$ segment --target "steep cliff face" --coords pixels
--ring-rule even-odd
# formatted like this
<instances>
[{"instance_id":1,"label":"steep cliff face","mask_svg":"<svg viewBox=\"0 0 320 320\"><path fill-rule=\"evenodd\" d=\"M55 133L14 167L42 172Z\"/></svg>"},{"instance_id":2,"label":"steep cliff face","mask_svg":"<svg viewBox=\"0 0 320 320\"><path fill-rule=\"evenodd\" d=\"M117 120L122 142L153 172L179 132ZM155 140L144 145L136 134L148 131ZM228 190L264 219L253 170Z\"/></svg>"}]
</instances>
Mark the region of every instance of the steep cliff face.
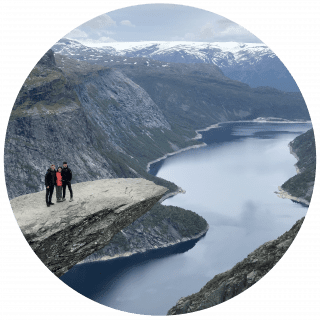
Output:
<instances>
[{"instance_id":1,"label":"steep cliff face","mask_svg":"<svg viewBox=\"0 0 320 320\"><path fill-rule=\"evenodd\" d=\"M311 200L314 185L316 169L316 155L315 140L314 136L313 129L312 129L294 139L289 145L291 153L297 158L298 162L296 163L297 175L291 178L287 181L280 187L279 186L280 192L277 194L281 197L288 198L293 200L299 202L309 205Z\"/></svg>"},{"instance_id":2,"label":"steep cliff face","mask_svg":"<svg viewBox=\"0 0 320 320\"><path fill-rule=\"evenodd\" d=\"M85 258L81 263L86 263L94 261L101 261L144 252L155 249L167 247L175 244L193 239L197 239L204 235L210 227L205 220L194 212L180 208L171 206L163 206L158 203L149 210L149 211L120 232L116 234L109 244L102 249Z\"/></svg>"},{"instance_id":3,"label":"steep cliff face","mask_svg":"<svg viewBox=\"0 0 320 320\"><path fill-rule=\"evenodd\" d=\"M296 222L291 229L275 240L267 242L248 255L244 260L238 263L231 269L223 273L217 275L204 286L199 292L180 299L175 306L168 311L168 315L172 315L189 313L205 309L216 305L226 301L234 297L252 286L271 270L274 266L281 258L290 246L297 234L303 222L304 217Z\"/></svg>"},{"instance_id":4,"label":"steep cliff face","mask_svg":"<svg viewBox=\"0 0 320 320\"><path fill-rule=\"evenodd\" d=\"M144 179L113 179L86 182L73 185L73 191L76 196L74 202L62 202L48 208L45 204L45 191L21 196L11 200L12 209L23 234L31 247L44 264L55 274L59 277L68 271L71 267L91 254L107 245L113 237L122 229L129 225L149 210L163 195L168 190Z\"/></svg>"},{"instance_id":5,"label":"steep cliff face","mask_svg":"<svg viewBox=\"0 0 320 320\"><path fill-rule=\"evenodd\" d=\"M161 183L160 179L148 175L145 171L147 161L172 150L171 141L176 145L185 145L185 139L172 132L169 124L157 107L144 90L127 78L116 71L83 63L78 63L74 60L61 57L57 65L52 53L50 50L31 72L20 92L14 105L8 126L5 145L5 169L6 181L9 198L44 189L44 175L50 163L60 164L67 160L74 173L74 182L78 182L105 178L128 177L144 177ZM175 188L174 184L166 183L171 188Z\"/></svg>"},{"instance_id":6,"label":"steep cliff face","mask_svg":"<svg viewBox=\"0 0 320 320\"><path fill-rule=\"evenodd\" d=\"M194 130L208 126L218 122L246 119L254 119L258 117L276 117L293 120L298 119L310 120L306 105L300 93L287 93L268 87L250 88L247 84L232 80L217 72L216 67L200 64L183 64L169 63L163 68L161 63L150 61L150 64L130 65L119 62L113 62L112 67L117 68L145 90L162 111L171 124L175 124L182 128L189 128Z\"/></svg>"}]
</instances>

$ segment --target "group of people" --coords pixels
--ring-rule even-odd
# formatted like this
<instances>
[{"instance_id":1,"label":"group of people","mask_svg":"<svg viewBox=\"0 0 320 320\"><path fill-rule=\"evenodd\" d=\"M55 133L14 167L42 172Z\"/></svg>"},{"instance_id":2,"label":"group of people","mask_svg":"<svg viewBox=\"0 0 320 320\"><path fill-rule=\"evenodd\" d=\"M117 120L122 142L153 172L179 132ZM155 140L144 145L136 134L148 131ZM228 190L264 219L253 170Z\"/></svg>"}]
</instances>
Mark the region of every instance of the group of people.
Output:
<instances>
[{"instance_id":1,"label":"group of people","mask_svg":"<svg viewBox=\"0 0 320 320\"><path fill-rule=\"evenodd\" d=\"M57 202L65 201L66 187L68 187L70 194L70 202L73 201L73 192L71 187L72 173L71 169L68 166L67 162L63 162L63 166L58 167L58 170L55 169L55 165L51 164L45 176L46 196L46 202L47 206L54 205L52 201L52 196L54 192L54 188L56 185L56 192Z\"/></svg>"}]
</instances>

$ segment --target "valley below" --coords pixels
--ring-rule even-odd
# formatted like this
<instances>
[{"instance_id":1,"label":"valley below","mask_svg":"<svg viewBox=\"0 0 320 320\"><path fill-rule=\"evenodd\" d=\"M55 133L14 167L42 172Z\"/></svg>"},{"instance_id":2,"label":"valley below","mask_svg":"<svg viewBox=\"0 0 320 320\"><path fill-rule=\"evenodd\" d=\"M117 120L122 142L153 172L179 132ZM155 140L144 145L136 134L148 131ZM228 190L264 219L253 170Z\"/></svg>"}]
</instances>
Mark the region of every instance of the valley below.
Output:
<instances>
[{"instance_id":1,"label":"valley below","mask_svg":"<svg viewBox=\"0 0 320 320\"><path fill-rule=\"evenodd\" d=\"M127 251L115 259L109 260L117 246L117 241L104 248L105 257L91 263L79 264L69 271L61 280L79 292L96 301L116 309L134 313L154 315L164 315L179 300L178 305L169 312L173 314L191 312L215 305L233 297L250 286L263 277L282 256L294 238L299 228L281 238L277 244L290 239L275 256L275 260L268 260L271 256L265 253L261 255L254 253L252 260L260 261L250 270L243 269L242 274L248 274L254 270L251 282L241 284L243 276L239 272L239 284L228 290L229 294L216 298L215 303L210 304L211 299L203 300L202 307L194 307L193 300L200 301L194 294L215 275L226 272L260 246L273 241L290 229L297 221L305 216L307 208L291 201L278 198L274 193L278 185L295 174L295 159L289 152L288 143L310 127L310 123L280 123L235 122L221 124L216 128L206 131L200 131L207 146L176 154L151 165L150 172L174 182L186 191L166 200L162 204L167 207L176 206L196 212L205 218L210 227L206 234L196 242L192 240L169 247L160 248L156 243L158 249L141 252L125 257L133 252L129 245ZM137 234L131 234L133 240L141 237ZM232 276L228 274L221 279L228 280ZM261 272L253 268L261 264ZM178 299L187 295L192 295L182 301ZM124 231L123 235L128 237L130 232ZM92 290L92 282L96 289ZM297 225L301 226L302 220Z\"/></svg>"}]
</instances>

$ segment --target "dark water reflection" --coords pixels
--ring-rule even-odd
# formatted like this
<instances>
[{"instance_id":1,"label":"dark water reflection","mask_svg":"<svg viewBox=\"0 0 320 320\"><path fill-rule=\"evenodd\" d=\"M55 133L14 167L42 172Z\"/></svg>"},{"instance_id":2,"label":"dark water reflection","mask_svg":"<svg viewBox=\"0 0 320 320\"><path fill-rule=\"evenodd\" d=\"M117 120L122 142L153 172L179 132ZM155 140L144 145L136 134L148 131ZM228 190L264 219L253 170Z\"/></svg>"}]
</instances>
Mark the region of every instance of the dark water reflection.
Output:
<instances>
[{"instance_id":1,"label":"dark water reflection","mask_svg":"<svg viewBox=\"0 0 320 320\"><path fill-rule=\"evenodd\" d=\"M77 291L89 298L98 301L101 297L105 296L105 292L112 289L113 285L126 274L152 261L159 259L163 259L169 256L183 253L193 248L199 240L206 236L205 235L198 240L191 240L187 242L156 250L145 253L139 253L128 257L120 258L108 261L103 261L77 265L71 269L68 273L61 277L60 279Z\"/></svg>"}]
</instances>

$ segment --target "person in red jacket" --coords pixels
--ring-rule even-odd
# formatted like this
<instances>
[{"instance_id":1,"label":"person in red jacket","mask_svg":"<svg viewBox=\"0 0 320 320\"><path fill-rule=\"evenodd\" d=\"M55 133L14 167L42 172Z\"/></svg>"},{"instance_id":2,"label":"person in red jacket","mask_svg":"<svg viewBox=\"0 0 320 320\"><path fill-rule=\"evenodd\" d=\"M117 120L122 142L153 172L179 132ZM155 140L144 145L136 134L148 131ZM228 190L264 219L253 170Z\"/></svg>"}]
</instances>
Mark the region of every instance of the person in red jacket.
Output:
<instances>
[{"instance_id":1,"label":"person in red jacket","mask_svg":"<svg viewBox=\"0 0 320 320\"><path fill-rule=\"evenodd\" d=\"M62 174L61 176L62 167L58 167L58 171L56 173L56 192L57 202L61 202L63 201L62 198Z\"/></svg>"}]
</instances>

